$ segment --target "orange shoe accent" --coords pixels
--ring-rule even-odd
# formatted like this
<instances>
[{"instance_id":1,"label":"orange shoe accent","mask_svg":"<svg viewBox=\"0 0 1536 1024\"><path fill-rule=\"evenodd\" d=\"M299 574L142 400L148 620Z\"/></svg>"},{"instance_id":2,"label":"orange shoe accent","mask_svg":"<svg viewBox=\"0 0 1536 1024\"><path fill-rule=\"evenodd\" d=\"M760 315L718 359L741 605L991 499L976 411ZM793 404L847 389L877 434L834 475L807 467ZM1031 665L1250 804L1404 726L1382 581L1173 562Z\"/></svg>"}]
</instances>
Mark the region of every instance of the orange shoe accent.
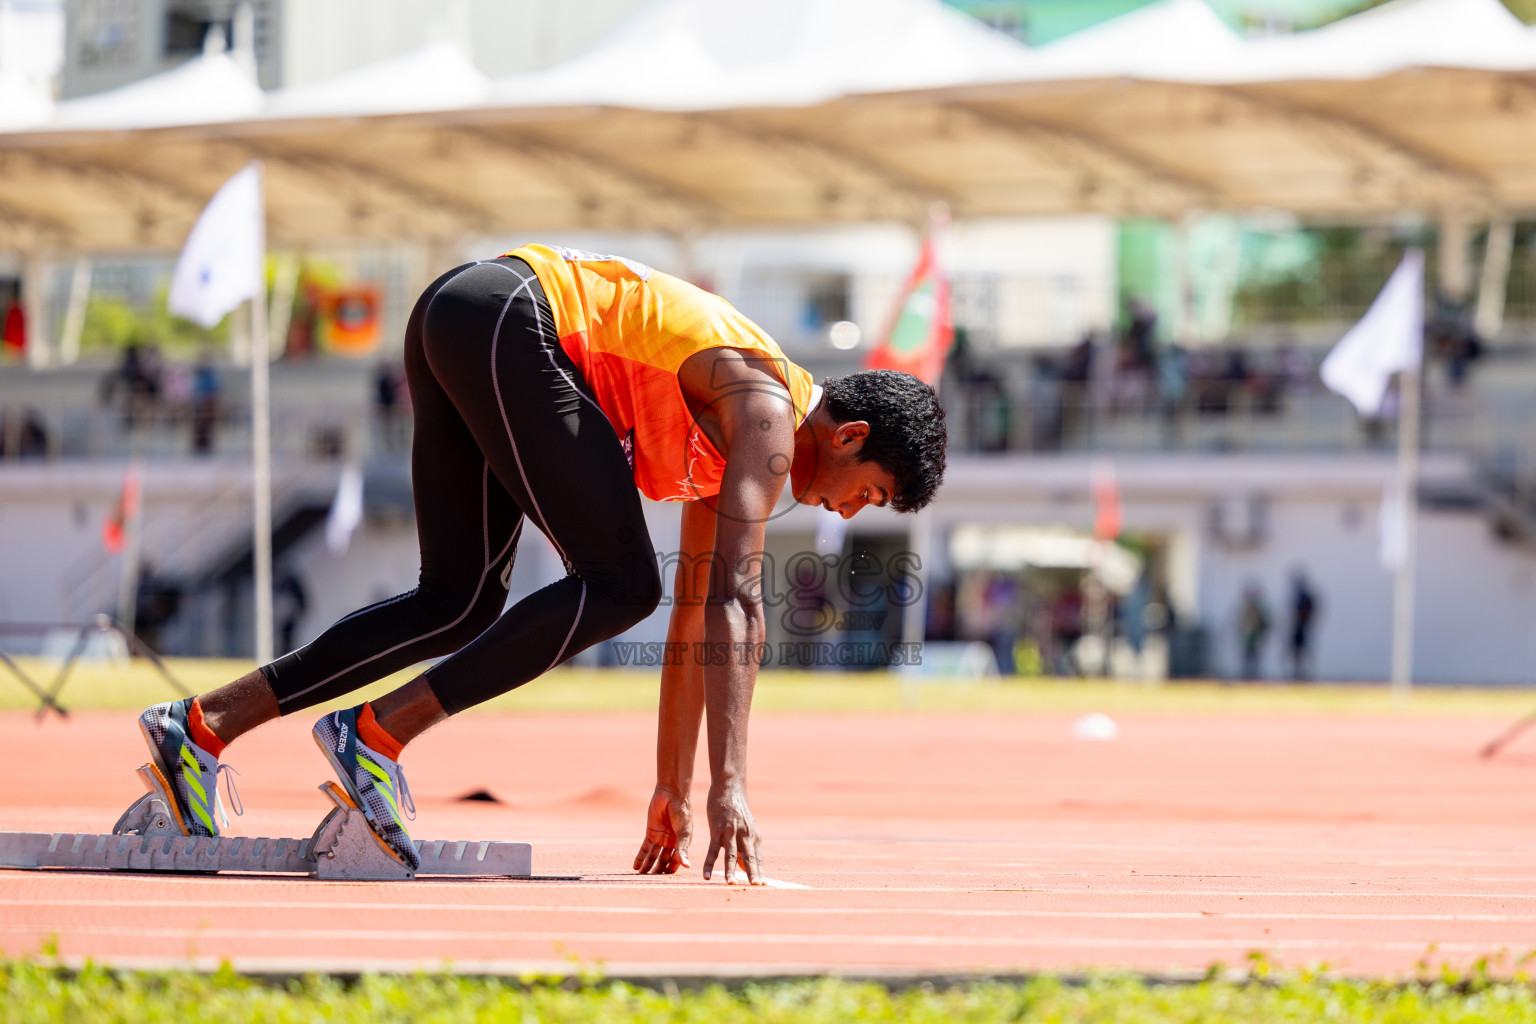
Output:
<instances>
[{"instance_id":1,"label":"orange shoe accent","mask_svg":"<svg viewBox=\"0 0 1536 1024\"><path fill-rule=\"evenodd\" d=\"M183 835L191 835L190 831L181 813L179 806L169 782L157 766L152 762L139 767L138 773L147 790L152 794L158 796L166 806L176 825Z\"/></svg>"},{"instance_id":2,"label":"orange shoe accent","mask_svg":"<svg viewBox=\"0 0 1536 1024\"><path fill-rule=\"evenodd\" d=\"M358 737L368 746L394 761L398 762L403 751L403 744L390 735L377 721L370 702L364 704L357 720Z\"/></svg>"},{"instance_id":3,"label":"orange shoe accent","mask_svg":"<svg viewBox=\"0 0 1536 1024\"><path fill-rule=\"evenodd\" d=\"M206 750L216 758L220 757L226 745L206 724L199 699L194 697L188 716L188 725L192 740L200 747Z\"/></svg>"},{"instance_id":4,"label":"orange shoe accent","mask_svg":"<svg viewBox=\"0 0 1536 1024\"><path fill-rule=\"evenodd\" d=\"M343 787L334 782L328 780L320 784L318 788L328 796L340 811L351 809L364 813L351 796ZM369 834L384 852L409 870L409 865L398 851L388 844L370 825L368 829Z\"/></svg>"}]
</instances>

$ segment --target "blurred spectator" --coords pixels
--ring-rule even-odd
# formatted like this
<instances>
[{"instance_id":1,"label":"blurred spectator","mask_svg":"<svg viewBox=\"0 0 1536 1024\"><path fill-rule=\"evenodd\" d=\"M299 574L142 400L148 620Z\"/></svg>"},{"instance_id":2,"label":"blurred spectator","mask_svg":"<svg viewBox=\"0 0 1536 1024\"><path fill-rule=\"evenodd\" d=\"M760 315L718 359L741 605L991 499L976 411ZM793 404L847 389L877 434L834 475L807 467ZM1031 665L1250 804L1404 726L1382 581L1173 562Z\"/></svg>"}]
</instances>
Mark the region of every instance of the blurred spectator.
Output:
<instances>
[{"instance_id":1,"label":"blurred spectator","mask_svg":"<svg viewBox=\"0 0 1536 1024\"><path fill-rule=\"evenodd\" d=\"M954 583L939 584L932 590L932 597L927 606L925 625L925 639L936 641L954 641L956 634L956 599Z\"/></svg>"},{"instance_id":2,"label":"blurred spectator","mask_svg":"<svg viewBox=\"0 0 1536 1024\"><path fill-rule=\"evenodd\" d=\"M1063 590L1051 605L1050 622L1055 658L1052 670L1059 675L1077 674L1077 668L1071 657L1073 649L1083 634L1083 600L1080 590L1074 586Z\"/></svg>"},{"instance_id":3,"label":"blurred spectator","mask_svg":"<svg viewBox=\"0 0 1536 1024\"><path fill-rule=\"evenodd\" d=\"M1095 354L1095 335L1089 330L1068 353L1062 366L1061 377L1062 437L1069 441L1079 433L1080 427L1088 418L1087 401Z\"/></svg>"},{"instance_id":4,"label":"blurred spectator","mask_svg":"<svg viewBox=\"0 0 1536 1024\"><path fill-rule=\"evenodd\" d=\"M192 426L192 449L195 454L206 455L213 451L215 430L218 420L222 381L210 351L204 350L192 374L191 388Z\"/></svg>"},{"instance_id":5,"label":"blurred spectator","mask_svg":"<svg viewBox=\"0 0 1536 1024\"><path fill-rule=\"evenodd\" d=\"M1312 628L1317 613L1318 603L1312 587L1303 569L1297 567L1291 575L1291 626L1289 638L1289 649L1292 679L1298 681L1310 678Z\"/></svg>"},{"instance_id":6,"label":"blurred spectator","mask_svg":"<svg viewBox=\"0 0 1536 1024\"><path fill-rule=\"evenodd\" d=\"M1299 393L1312 388L1317 380L1317 374L1309 357L1295 345L1288 342L1280 347L1277 356L1284 387L1288 392Z\"/></svg>"},{"instance_id":7,"label":"blurred spectator","mask_svg":"<svg viewBox=\"0 0 1536 1024\"><path fill-rule=\"evenodd\" d=\"M296 649L297 629L307 609L307 592L291 565L285 567L279 575L273 591L274 601L273 620L278 626L279 654L286 654Z\"/></svg>"},{"instance_id":8,"label":"blurred spectator","mask_svg":"<svg viewBox=\"0 0 1536 1024\"><path fill-rule=\"evenodd\" d=\"M8 459L42 459L48 456L48 435L46 426L39 412L33 408L27 408L19 414L9 411L0 412L0 457Z\"/></svg>"},{"instance_id":9,"label":"blurred spectator","mask_svg":"<svg viewBox=\"0 0 1536 1024\"><path fill-rule=\"evenodd\" d=\"M172 417L179 420L190 407L192 394L192 373L188 368L173 362L166 365L162 379L162 397Z\"/></svg>"},{"instance_id":10,"label":"blurred spectator","mask_svg":"<svg viewBox=\"0 0 1536 1024\"><path fill-rule=\"evenodd\" d=\"M1471 365L1483 354L1483 344L1476 332L1471 308L1466 304L1442 298L1437 303L1426 329L1428 346L1432 353L1445 360L1448 380L1452 388L1459 389L1466 383Z\"/></svg>"},{"instance_id":11,"label":"blurred spectator","mask_svg":"<svg viewBox=\"0 0 1536 1024\"><path fill-rule=\"evenodd\" d=\"M178 613L182 590L172 582L157 575L152 565L145 561L140 568L135 604L134 629L135 635L152 650L159 651L162 643L161 631Z\"/></svg>"},{"instance_id":12,"label":"blurred spectator","mask_svg":"<svg viewBox=\"0 0 1536 1024\"><path fill-rule=\"evenodd\" d=\"M1157 388L1159 407L1162 415L1165 443L1175 444L1181 432L1183 410L1189 382L1189 360L1183 346L1173 343L1163 346L1157 360Z\"/></svg>"},{"instance_id":13,"label":"blurred spectator","mask_svg":"<svg viewBox=\"0 0 1536 1024\"><path fill-rule=\"evenodd\" d=\"M1157 315L1151 307L1139 300L1133 298L1130 303L1130 321L1119 347L1112 401L1115 410L1144 410L1151 395L1154 364L1153 346Z\"/></svg>"},{"instance_id":14,"label":"blurred spectator","mask_svg":"<svg viewBox=\"0 0 1536 1024\"><path fill-rule=\"evenodd\" d=\"M104 404L110 404L121 387L123 396L122 414L124 427L131 429L154 418L162 392L163 372L158 349L133 343L125 347L122 360L117 369L103 379L101 386L101 399Z\"/></svg>"},{"instance_id":15,"label":"blurred spectator","mask_svg":"<svg viewBox=\"0 0 1536 1024\"><path fill-rule=\"evenodd\" d=\"M1270 614L1258 585L1251 583L1245 587L1238 617L1238 636L1242 653L1242 679L1256 680L1261 678L1261 659L1262 647L1270 627Z\"/></svg>"},{"instance_id":16,"label":"blurred spectator","mask_svg":"<svg viewBox=\"0 0 1536 1024\"><path fill-rule=\"evenodd\" d=\"M400 401L401 383L399 370L389 362L381 360L376 367L374 379L374 401L386 449L395 450L403 444L404 432L400 412Z\"/></svg>"},{"instance_id":17,"label":"blurred spectator","mask_svg":"<svg viewBox=\"0 0 1536 1024\"><path fill-rule=\"evenodd\" d=\"M1049 357L1038 356L1033 360L1032 373L1028 381L1026 400L1029 419L1029 448L1039 451L1055 451L1062 447L1064 422L1063 417L1064 400L1060 364Z\"/></svg>"},{"instance_id":18,"label":"blurred spectator","mask_svg":"<svg viewBox=\"0 0 1536 1024\"><path fill-rule=\"evenodd\" d=\"M1240 348L1233 348L1227 352L1221 375L1222 380L1226 386L1226 398L1223 404L1224 410L1230 407L1230 398L1244 390L1250 381L1250 368L1246 352Z\"/></svg>"}]
</instances>

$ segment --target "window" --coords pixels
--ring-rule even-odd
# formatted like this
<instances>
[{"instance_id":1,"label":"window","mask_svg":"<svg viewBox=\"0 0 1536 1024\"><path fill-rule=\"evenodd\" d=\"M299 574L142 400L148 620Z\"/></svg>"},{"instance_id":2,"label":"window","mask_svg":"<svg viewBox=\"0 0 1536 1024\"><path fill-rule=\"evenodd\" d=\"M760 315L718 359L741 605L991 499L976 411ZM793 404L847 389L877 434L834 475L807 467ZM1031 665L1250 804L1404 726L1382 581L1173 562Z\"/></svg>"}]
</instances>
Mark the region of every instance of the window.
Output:
<instances>
[{"instance_id":1,"label":"window","mask_svg":"<svg viewBox=\"0 0 1536 1024\"><path fill-rule=\"evenodd\" d=\"M138 38L139 3L135 0L80 0L78 11L79 30L77 36L79 62L82 67L105 67L130 65L134 63Z\"/></svg>"}]
</instances>

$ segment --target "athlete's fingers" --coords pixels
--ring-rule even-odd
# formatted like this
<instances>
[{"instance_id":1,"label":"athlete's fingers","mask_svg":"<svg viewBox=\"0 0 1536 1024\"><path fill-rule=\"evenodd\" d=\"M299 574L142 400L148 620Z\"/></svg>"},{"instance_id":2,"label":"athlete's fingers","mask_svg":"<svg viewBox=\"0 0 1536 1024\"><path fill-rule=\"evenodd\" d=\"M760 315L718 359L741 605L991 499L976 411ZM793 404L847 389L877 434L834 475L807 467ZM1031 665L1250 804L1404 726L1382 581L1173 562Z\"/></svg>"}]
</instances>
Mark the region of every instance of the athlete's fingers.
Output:
<instances>
[{"instance_id":1,"label":"athlete's fingers","mask_svg":"<svg viewBox=\"0 0 1536 1024\"><path fill-rule=\"evenodd\" d=\"M692 833L692 825L686 823L676 830L676 855L682 866L686 867L691 866L688 852L691 845Z\"/></svg>"},{"instance_id":2,"label":"athlete's fingers","mask_svg":"<svg viewBox=\"0 0 1536 1024\"><path fill-rule=\"evenodd\" d=\"M703 878L708 881L712 878L714 866L718 855L723 852L726 847L726 838L723 834L712 834L709 845L707 854L703 864Z\"/></svg>"},{"instance_id":3,"label":"athlete's fingers","mask_svg":"<svg viewBox=\"0 0 1536 1024\"><path fill-rule=\"evenodd\" d=\"M747 832L740 835L738 839L738 854L741 865L746 875L748 884L755 885L761 884L758 852L756 851L755 837L752 833Z\"/></svg>"},{"instance_id":4,"label":"athlete's fingers","mask_svg":"<svg viewBox=\"0 0 1536 1024\"><path fill-rule=\"evenodd\" d=\"M737 858L735 829L731 829L721 845L725 863L725 881L729 884L735 884L738 867Z\"/></svg>"},{"instance_id":5,"label":"athlete's fingers","mask_svg":"<svg viewBox=\"0 0 1536 1024\"><path fill-rule=\"evenodd\" d=\"M649 829L641 853L637 858L637 869L642 873L649 873L657 869L658 863L664 863L667 854L673 847L673 839L667 831L659 829Z\"/></svg>"}]
</instances>

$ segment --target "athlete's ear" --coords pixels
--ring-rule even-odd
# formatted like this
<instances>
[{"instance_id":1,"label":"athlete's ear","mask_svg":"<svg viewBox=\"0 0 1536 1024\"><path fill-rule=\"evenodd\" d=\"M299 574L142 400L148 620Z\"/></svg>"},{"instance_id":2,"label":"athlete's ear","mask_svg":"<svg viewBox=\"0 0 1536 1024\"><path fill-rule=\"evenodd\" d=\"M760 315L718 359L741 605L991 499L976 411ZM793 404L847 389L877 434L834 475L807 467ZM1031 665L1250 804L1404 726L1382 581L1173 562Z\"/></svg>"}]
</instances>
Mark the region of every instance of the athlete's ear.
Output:
<instances>
[{"instance_id":1,"label":"athlete's ear","mask_svg":"<svg viewBox=\"0 0 1536 1024\"><path fill-rule=\"evenodd\" d=\"M861 444L868 435L870 430L870 426L867 421L855 420L840 424L833 436L833 447L841 448L856 444Z\"/></svg>"}]
</instances>

